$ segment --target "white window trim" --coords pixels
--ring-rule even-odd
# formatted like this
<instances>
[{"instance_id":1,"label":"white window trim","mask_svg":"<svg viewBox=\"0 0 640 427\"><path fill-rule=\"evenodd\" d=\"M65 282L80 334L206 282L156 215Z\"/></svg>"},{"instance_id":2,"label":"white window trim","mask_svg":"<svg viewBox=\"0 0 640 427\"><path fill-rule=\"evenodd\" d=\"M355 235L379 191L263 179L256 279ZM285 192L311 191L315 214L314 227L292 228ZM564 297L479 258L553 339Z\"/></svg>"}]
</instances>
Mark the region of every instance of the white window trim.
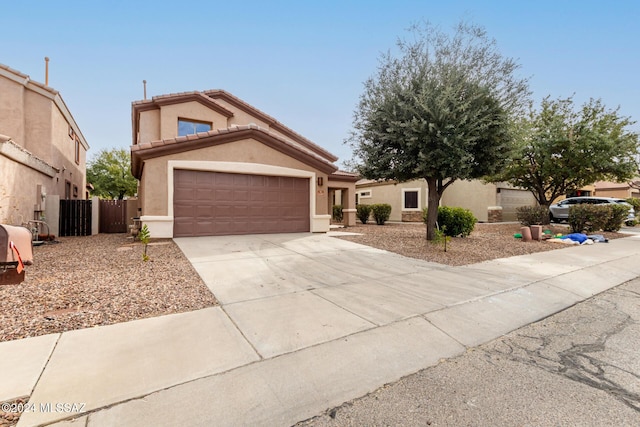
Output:
<instances>
[{"instance_id":1,"label":"white window trim","mask_svg":"<svg viewBox=\"0 0 640 427\"><path fill-rule=\"evenodd\" d=\"M420 211L421 209L422 204L421 195L421 189L419 188L402 188L401 197L401 201L402 211ZM407 192L417 192L418 196L417 204L418 208L406 208L405 205L405 193Z\"/></svg>"}]
</instances>

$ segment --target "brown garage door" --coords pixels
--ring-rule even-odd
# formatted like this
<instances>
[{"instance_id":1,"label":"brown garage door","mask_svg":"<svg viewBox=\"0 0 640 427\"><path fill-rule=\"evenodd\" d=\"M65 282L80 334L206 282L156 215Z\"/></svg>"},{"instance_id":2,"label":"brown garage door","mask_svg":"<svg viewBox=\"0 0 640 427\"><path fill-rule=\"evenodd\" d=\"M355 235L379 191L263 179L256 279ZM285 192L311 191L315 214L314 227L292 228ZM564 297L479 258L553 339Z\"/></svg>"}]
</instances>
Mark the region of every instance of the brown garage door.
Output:
<instances>
[{"instance_id":1,"label":"brown garage door","mask_svg":"<svg viewBox=\"0 0 640 427\"><path fill-rule=\"evenodd\" d=\"M200 171L176 170L174 177L174 237L194 236L303 232L309 231L309 180L301 178L238 174Z\"/></svg>"}]
</instances>

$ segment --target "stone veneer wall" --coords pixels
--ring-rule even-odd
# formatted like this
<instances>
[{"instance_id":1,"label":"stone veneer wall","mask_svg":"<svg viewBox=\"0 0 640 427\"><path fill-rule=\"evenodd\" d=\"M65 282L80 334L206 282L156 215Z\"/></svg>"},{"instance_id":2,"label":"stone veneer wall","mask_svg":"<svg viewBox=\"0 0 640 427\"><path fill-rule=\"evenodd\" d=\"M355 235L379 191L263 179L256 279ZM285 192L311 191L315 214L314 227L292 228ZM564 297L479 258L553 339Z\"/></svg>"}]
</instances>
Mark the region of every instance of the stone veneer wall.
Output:
<instances>
[{"instance_id":1,"label":"stone veneer wall","mask_svg":"<svg viewBox=\"0 0 640 427\"><path fill-rule=\"evenodd\" d=\"M402 211L401 216L401 221L404 222L422 222L423 220L422 215L422 211Z\"/></svg>"},{"instance_id":2,"label":"stone veneer wall","mask_svg":"<svg viewBox=\"0 0 640 427\"><path fill-rule=\"evenodd\" d=\"M502 222L503 218L502 213L502 207L500 206L496 206L492 207L488 207L488 223L491 223Z\"/></svg>"}]
</instances>

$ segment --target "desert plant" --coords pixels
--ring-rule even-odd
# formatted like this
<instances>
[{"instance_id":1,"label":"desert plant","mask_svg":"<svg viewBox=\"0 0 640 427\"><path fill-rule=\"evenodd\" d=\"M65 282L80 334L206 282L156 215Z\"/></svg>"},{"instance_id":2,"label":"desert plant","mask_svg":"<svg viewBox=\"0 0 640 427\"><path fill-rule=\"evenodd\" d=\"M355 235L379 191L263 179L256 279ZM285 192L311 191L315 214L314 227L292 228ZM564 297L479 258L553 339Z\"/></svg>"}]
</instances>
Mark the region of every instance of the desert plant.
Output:
<instances>
[{"instance_id":1,"label":"desert plant","mask_svg":"<svg viewBox=\"0 0 640 427\"><path fill-rule=\"evenodd\" d=\"M599 230L610 231L618 231L623 221L626 217L628 213L628 209L624 206L611 204L603 205L578 204L570 207L569 212L568 221L571 232L578 233L584 232L588 233Z\"/></svg>"},{"instance_id":2,"label":"desert plant","mask_svg":"<svg viewBox=\"0 0 640 427\"><path fill-rule=\"evenodd\" d=\"M607 231L614 232L619 231L623 223L627 217L629 211L628 207L623 205L615 204L616 205L606 206L612 212L604 218L604 222L602 228L603 231Z\"/></svg>"},{"instance_id":3,"label":"desert plant","mask_svg":"<svg viewBox=\"0 0 640 427\"><path fill-rule=\"evenodd\" d=\"M434 239L431 242L435 244L439 244L441 243L443 244L444 252L447 252L447 243L449 243L451 239L451 237L447 234L446 230L446 226L442 226L444 227L441 227L436 230Z\"/></svg>"},{"instance_id":4,"label":"desert plant","mask_svg":"<svg viewBox=\"0 0 640 427\"><path fill-rule=\"evenodd\" d=\"M458 237L468 237L474 228L477 220L470 210L458 207L439 206L438 211L437 221L440 230L445 229L447 236ZM423 220L426 224L428 215L426 207L423 211Z\"/></svg>"},{"instance_id":5,"label":"desert plant","mask_svg":"<svg viewBox=\"0 0 640 427\"><path fill-rule=\"evenodd\" d=\"M373 215L374 219L378 225L384 225L387 220L389 219L392 208L390 204L373 204L370 205Z\"/></svg>"},{"instance_id":6,"label":"desert plant","mask_svg":"<svg viewBox=\"0 0 640 427\"><path fill-rule=\"evenodd\" d=\"M546 225L550 223L549 211L547 206L536 205L534 206L524 206L516 208L516 213L518 221L524 226L537 225Z\"/></svg>"},{"instance_id":7,"label":"desert plant","mask_svg":"<svg viewBox=\"0 0 640 427\"><path fill-rule=\"evenodd\" d=\"M356 208L356 215L358 219L363 223L361 224L366 224L369 219L372 210L370 205L363 204L359 204Z\"/></svg>"},{"instance_id":8,"label":"desert plant","mask_svg":"<svg viewBox=\"0 0 640 427\"><path fill-rule=\"evenodd\" d=\"M147 247L151 238L150 233L146 224L144 224L138 234L138 238L143 245L144 248L142 257L145 262L149 260L150 259L147 254Z\"/></svg>"},{"instance_id":9,"label":"desert plant","mask_svg":"<svg viewBox=\"0 0 640 427\"><path fill-rule=\"evenodd\" d=\"M343 206L341 205L333 205L332 210L332 217L334 221L338 222L342 222L343 220Z\"/></svg>"}]
</instances>

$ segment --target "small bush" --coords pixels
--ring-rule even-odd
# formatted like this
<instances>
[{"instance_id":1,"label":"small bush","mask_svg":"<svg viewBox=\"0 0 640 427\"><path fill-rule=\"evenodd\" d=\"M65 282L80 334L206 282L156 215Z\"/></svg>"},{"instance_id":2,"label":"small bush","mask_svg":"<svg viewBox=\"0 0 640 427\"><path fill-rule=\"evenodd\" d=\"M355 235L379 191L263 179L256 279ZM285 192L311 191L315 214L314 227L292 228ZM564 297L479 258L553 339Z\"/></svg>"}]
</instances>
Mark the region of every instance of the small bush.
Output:
<instances>
[{"instance_id":1,"label":"small bush","mask_svg":"<svg viewBox=\"0 0 640 427\"><path fill-rule=\"evenodd\" d=\"M580 204L569 207L569 212L568 221L571 231L575 233L588 233L601 230L606 231L617 231L621 228L622 223L628 214L628 208L622 205L616 205L612 204L604 205L598 205Z\"/></svg>"},{"instance_id":2,"label":"small bush","mask_svg":"<svg viewBox=\"0 0 640 427\"><path fill-rule=\"evenodd\" d=\"M439 228L448 236L457 237L468 237L473 230L477 221L477 219L470 210L459 207L440 206L438 209L438 216L437 220ZM427 223L427 207L423 211L423 221Z\"/></svg>"},{"instance_id":3,"label":"small bush","mask_svg":"<svg viewBox=\"0 0 640 427\"><path fill-rule=\"evenodd\" d=\"M338 222L342 222L343 220L343 206L341 205L333 205L332 212L332 217L334 221Z\"/></svg>"},{"instance_id":4,"label":"small bush","mask_svg":"<svg viewBox=\"0 0 640 427\"><path fill-rule=\"evenodd\" d=\"M366 224L369 219L372 210L370 205L363 204L359 204L356 208L356 215L358 219L363 223L361 224Z\"/></svg>"},{"instance_id":5,"label":"small bush","mask_svg":"<svg viewBox=\"0 0 640 427\"><path fill-rule=\"evenodd\" d=\"M516 209L516 213L518 221L524 226L537 225L546 225L550 223L549 211L547 206L523 206Z\"/></svg>"},{"instance_id":6,"label":"small bush","mask_svg":"<svg viewBox=\"0 0 640 427\"><path fill-rule=\"evenodd\" d=\"M632 205L636 213L636 215L640 215L640 198L629 198L625 201Z\"/></svg>"},{"instance_id":7,"label":"small bush","mask_svg":"<svg viewBox=\"0 0 640 427\"><path fill-rule=\"evenodd\" d=\"M392 208L390 204L373 204L370 205L373 215L374 219L378 225L384 225L387 220L389 219Z\"/></svg>"},{"instance_id":8,"label":"small bush","mask_svg":"<svg viewBox=\"0 0 640 427\"><path fill-rule=\"evenodd\" d=\"M602 230L605 231L615 232L619 231L623 223L627 217L629 212L629 208L623 205L615 204L616 205L606 206L610 208L611 212L606 218L603 225Z\"/></svg>"}]
</instances>

